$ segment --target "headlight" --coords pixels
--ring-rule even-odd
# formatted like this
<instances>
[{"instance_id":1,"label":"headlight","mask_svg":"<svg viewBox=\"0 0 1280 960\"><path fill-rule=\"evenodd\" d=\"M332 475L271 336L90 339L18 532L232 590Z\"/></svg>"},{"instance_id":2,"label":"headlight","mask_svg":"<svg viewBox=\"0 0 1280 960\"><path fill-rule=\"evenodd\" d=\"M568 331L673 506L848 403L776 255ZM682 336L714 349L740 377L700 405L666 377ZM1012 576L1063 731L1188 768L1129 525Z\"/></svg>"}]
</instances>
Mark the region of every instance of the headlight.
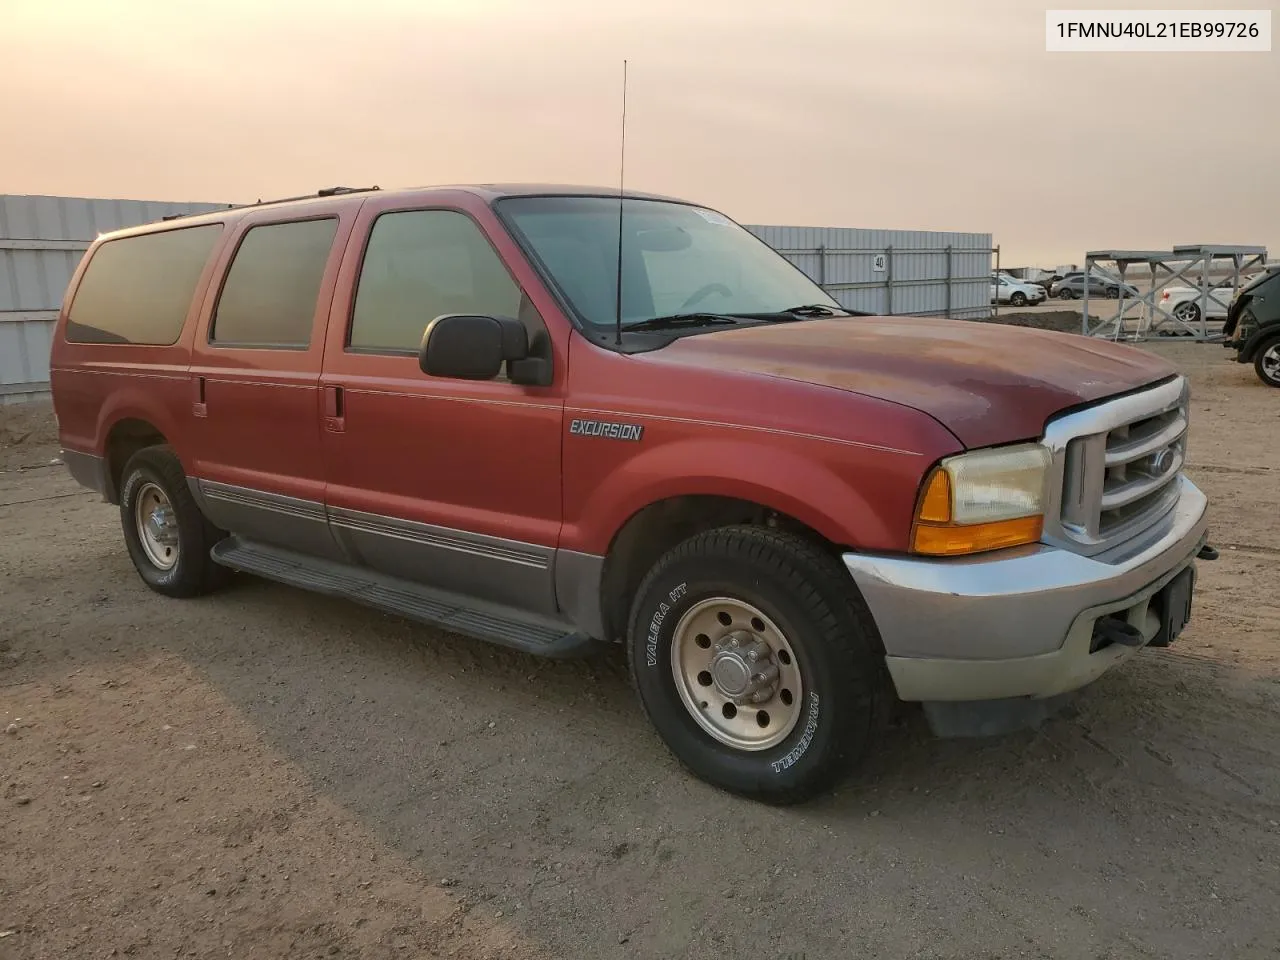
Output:
<instances>
[{"instance_id":1,"label":"headlight","mask_svg":"<svg viewBox=\"0 0 1280 960\"><path fill-rule=\"evenodd\" d=\"M917 506L912 535L912 550L921 555L952 556L976 553L1039 541L1043 528L1046 480L1051 457L1047 448L1037 443L973 451L945 459L927 476Z\"/></svg>"}]
</instances>

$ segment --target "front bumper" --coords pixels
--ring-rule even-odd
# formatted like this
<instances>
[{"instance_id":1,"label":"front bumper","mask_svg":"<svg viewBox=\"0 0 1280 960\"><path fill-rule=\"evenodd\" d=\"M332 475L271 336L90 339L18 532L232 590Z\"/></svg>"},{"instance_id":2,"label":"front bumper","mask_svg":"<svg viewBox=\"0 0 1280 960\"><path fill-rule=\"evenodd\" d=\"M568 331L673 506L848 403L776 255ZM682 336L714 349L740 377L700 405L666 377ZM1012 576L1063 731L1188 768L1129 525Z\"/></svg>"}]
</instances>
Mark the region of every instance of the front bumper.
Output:
<instances>
[{"instance_id":1,"label":"front bumper","mask_svg":"<svg viewBox=\"0 0 1280 960\"><path fill-rule=\"evenodd\" d=\"M842 558L871 610L884 643L888 668L901 699L913 701L976 701L1012 698L1050 698L1088 684L1154 638L1162 625L1153 597L1180 572L1192 565L1207 533L1206 496L1183 475L1178 505L1148 532L1106 553L1089 558L1058 547L1035 545L962 560L935 560L848 553ZM1139 645L1113 644L1091 651L1096 621L1105 615L1122 619L1142 634Z\"/></svg>"}]
</instances>

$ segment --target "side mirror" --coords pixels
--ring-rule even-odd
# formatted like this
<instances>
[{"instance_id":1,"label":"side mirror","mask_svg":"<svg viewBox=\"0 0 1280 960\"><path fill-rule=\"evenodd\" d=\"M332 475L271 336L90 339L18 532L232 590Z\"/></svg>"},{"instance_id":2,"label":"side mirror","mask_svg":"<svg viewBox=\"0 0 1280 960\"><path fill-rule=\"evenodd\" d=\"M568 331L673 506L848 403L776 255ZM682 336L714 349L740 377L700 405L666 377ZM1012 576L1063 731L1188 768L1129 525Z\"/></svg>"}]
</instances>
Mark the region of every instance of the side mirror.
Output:
<instances>
[{"instance_id":1,"label":"side mirror","mask_svg":"<svg viewBox=\"0 0 1280 960\"><path fill-rule=\"evenodd\" d=\"M425 329L419 355L420 369L427 375L472 380L489 380L498 376L505 361L520 361L527 358L529 349L528 336L524 325L514 318L460 314L438 316Z\"/></svg>"}]
</instances>

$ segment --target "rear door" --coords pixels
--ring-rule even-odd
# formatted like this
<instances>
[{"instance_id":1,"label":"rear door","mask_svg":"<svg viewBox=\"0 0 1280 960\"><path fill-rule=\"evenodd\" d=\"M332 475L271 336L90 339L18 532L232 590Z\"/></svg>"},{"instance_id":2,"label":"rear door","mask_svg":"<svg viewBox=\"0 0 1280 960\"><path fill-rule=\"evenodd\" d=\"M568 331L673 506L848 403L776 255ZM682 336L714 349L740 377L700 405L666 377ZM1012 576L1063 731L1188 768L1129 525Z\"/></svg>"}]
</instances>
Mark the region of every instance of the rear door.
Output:
<instances>
[{"instance_id":1,"label":"rear door","mask_svg":"<svg viewBox=\"0 0 1280 960\"><path fill-rule=\"evenodd\" d=\"M363 209L346 262L329 329L322 384L324 415L322 432L328 480L326 497L332 533L354 561L388 574L476 599L541 614L555 614L554 560L561 524L561 442L566 340L562 330L556 342L527 293L531 278L519 279L506 264L519 254L488 208L476 200L418 209L389 198L369 201ZM553 360L554 382L546 387L516 385L502 376L487 382L428 377L419 368L418 351L427 323L447 312L515 316L527 326L533 353Z\"/></svg>"},{"instance_id":2,"label":"rear door","mask_svg":"<svg viewBox=\"0 0 1280 960\"><path fill-rule=\"evenodd\" d=\"M319 382L328 312L342 255L360 201L350 199L266 208L239 221L211 286L193 346L190 377L195 488L205 512L213 523L247 538L329 558L339 555L324 514L324 473L319 422Z\"/></svg>"}]
</instances>

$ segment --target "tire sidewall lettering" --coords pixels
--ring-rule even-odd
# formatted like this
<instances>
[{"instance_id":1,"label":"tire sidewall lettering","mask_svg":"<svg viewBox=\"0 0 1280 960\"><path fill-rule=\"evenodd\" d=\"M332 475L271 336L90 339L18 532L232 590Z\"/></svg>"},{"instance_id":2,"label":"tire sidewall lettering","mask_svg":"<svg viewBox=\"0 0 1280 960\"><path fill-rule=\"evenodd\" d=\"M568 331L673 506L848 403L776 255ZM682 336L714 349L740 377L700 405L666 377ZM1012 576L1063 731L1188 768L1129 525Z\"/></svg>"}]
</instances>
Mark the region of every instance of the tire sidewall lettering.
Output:
<instances>
[{"instance_id":1,"label":"tire sidewall lettering","mask_svg":"<svg viewBox=\"0 0 1280 960\"><path fill-rule=\"evenodd\" d=\"M687 582L681 582L668 592L666 600L661 600L649 621L646 643L646 666L652 668L657 667L659 660L658 656L659 638L662 625L674 605L686 596L688 591Z\"/></svg>"},{"instance_id":2,"label":"tire sidewall lettering","mask_svg":"<svg viewBox=\"0 0 1280 960\"><path fill-rule=\"evenodd\" d=\"M779 774L793 766L802 758L809 748L818 729L820 713L820 699L817 691L810 691L807 698L808 702L808 708L805 719L805 724L800 739L790 751L780 759L771 762L770 766L775 774Z\"/></svg>"},{"instance_id":3,"label":"tire sidewall lettering","mask_svg":"<svg viewBox=\"0 0 1280 960\"><path fill-rule=\"evenodd\" d=\"M122 501L132 510L133 508L132 499L136 489L145 479L141 470L135 470L128 477L121 495Z\"/></svg>"}]
</instances>

